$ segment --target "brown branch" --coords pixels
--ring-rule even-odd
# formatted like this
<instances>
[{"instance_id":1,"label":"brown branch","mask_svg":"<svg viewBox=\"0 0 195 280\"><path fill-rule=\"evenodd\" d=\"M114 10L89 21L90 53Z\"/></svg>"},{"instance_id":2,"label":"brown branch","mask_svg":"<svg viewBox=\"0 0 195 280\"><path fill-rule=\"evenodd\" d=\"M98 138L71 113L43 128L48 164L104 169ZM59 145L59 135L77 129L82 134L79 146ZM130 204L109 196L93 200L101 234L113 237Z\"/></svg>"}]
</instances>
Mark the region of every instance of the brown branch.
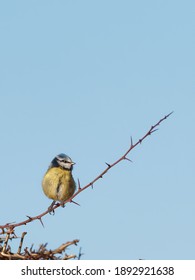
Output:
<instances>
[{"instance_id":1,"label":"brown branch","mask_svg":"<svg viewBox=\"0 0 195 280\"><path fill-rule=\"evenodd\" d=\"M55 260L59 259L66 260L74 258L78 257L77 256L73 254L69 255L65 253L63 257L63 253L68 249L66 248L72 245L76 245L79 241L77 239L66 243L53 250L49 250L46 248L47 244L41 244L38 249L39 250L33 250L32 245L30 249L26 247L22 253L21 250L26 232L23 232L17 252L18 253L13 253L10 246L7 246L9 240L11 240L10 235L11 234L6 234L6 239L4 243L4 247L0 246L0 260Z\"/></svg>"},{"instance_id":2,"label":"brown branch","mask_svg":"<svg viewBox=\"0 0 195 280\"><path fill-rule=\"evenodd\" d=\"M77 203L73 201L73 199L86 189L90 187L94 188L93 187L95 182L96 182L100 179L112 168L119 163L124 160L127 160L132 161L126 157L134 148L140 144L149 136L156 131L158 126L172 114L174 112L171 112L162 118L154 125L149 129L147 133L134 144L133 143L132 136L131 138L131 142L130 146L124 154L112 164L108 163L106 163L107 167L93 180L85 186L83 187L80 186L80 182L78 179L78 189L74 194L73 196L63 203L63 205L68 204L66 203L71 202L77 204ZM25 220L18 223L8 223L4 225L0 225L0 229L2 230L2 233L6 233L3 229L11 230L22 225L25 225L35 220L39 220L42 224L43 225L41 218L52 211L61 206L61 203L57 203L52 206L52 210L51 208L38 215L33 217L27 216L29 218Z\"/></svg>"}]
</instances>

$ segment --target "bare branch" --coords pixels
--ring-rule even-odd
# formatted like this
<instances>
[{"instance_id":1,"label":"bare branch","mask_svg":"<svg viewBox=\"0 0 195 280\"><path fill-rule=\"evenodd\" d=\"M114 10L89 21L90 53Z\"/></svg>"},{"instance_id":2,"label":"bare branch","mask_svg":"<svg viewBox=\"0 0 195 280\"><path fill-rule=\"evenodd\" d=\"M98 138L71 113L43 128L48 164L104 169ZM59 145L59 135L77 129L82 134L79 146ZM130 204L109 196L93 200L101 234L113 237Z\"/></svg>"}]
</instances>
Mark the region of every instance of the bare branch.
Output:
<instances>
[{"instance_id":1,"label":"bare branch","mask_svg":"<svg viewBox=\"0 0 195 280\"><path fill-rule=\"evenodd\" d=\"M63 203L63 205L68 204L66 203L72 202L76 204L78 205L78 203L74 202L73 198L77 196L86 189L90 187L94 188L93 187L95 183L103 177L109 170L122 161L125 160L131 161L127 156L134 148L140 144L150 135L158 129L157 127L173 113L173 111L162 118L154 125L149 129L147 133L134 144L133 143L132 136L131 138L131 142L130 146L127 150L121 157L111 164L106 163L107 167L92 181L83 187L80 186L80 182L78 179L78 189L74 194L73 196ZM54 203L51 208L38 215L33 217L29 216L26 216L29 218L25 220L18 223L7 223L4 225L0 225L0 229L4 232L2 233L7 233L15 228L20 226L25 225L35 220L40 220L43 226L43 224L41 218L52 211L53 211L61 205L60 203Z\"/></svg>"},{"instance_id":2,"label":"bare branch","mask_svg":"<svg viewBox=\"0 0 195 280\"><path fill-rule=\"evenodd\" d=\"M38 249L39 250L33 250L33 246L31 246L30 250L26 247L22 253L21 250L26 232L23 232L18 249L17 253L15 253L11 252L11 247L6 245L10 239L11 239L9 235L6 236L6 240L3 247L0 246L0 260L57 260L59 259L66 260L78 257L75 255L70 255L66 254L66 250L69 246L74 245L78 245L76 244L80 241L77 239L73 240L61 245L57 248L53 250L49 250L45 247L47 247L47 243L45 244L41 244ZM65 253L64 257L62 254Z\"/></svg>"}]
</instances>

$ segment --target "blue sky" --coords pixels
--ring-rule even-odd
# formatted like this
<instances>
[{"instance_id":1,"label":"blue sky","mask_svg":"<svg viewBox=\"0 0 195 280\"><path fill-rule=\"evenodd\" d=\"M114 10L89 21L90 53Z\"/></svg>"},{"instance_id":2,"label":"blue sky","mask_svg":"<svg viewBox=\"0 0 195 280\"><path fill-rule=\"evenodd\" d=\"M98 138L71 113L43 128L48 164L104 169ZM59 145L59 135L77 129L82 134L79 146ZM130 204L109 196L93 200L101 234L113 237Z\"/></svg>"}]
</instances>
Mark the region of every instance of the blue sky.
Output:
<instances>
[{"instance_id":1,"label":"blue sky","mask_svg":"<svg viewBox=\"0 0 195 280\"><path fill-rule=\"evenodd\" d=\"M1 129L0 152L1 187L0 224L24 220L26 215L32 216L41 214L51 203L41 190L41 180L50 162L56 154L63 152L69 155L76 163L73 173L76 181L79 177L81 186L85 186L105 168L105 162L111 163L120 157L129 147L131 135L135 142L146 133L148 129L167 113L174 111L173 115L160 126L158 131L148 138L129 155L133 163L123 162L116 166L101 180L94 185L94 189L87 189L74 199L82 206L71 204L57 210L54 216L49 215L43 218L44 228L36 221L16 230L18 236L23 231L28 231L24 245L30 247L33 242L36 248L42 243L48 242L48 248L54 248L67 241L80 238L79 246L70 248L68 252L77 254L81 246L84 259L195 259L195 224L194 220L195 206L194 152L195 92L194 80L195 72L195 38L194 1L61 1L22 1L2 1L0 5L0 125ZM17 239L11 245L17 247Z\"/></svg>"}]
</instances>

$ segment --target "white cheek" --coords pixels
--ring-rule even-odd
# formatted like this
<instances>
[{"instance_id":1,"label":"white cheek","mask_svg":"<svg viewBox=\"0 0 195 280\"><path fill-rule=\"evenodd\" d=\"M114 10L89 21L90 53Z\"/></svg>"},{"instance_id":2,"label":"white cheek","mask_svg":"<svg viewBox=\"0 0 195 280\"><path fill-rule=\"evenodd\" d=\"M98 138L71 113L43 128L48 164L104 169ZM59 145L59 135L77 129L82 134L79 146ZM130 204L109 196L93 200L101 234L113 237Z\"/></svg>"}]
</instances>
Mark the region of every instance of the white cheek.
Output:
<instances>
[{"instance_id":1,"label":"white cheek","mask_svg":"<svg viewBox=\"0 0 195 280\"><path fill-rule=\"evenodd\" d=\"M71 164L69 163L60 162L60 164L63 168L67 169L71 169Z\"/></svg>"},{"instance_id":2,"label":"white cheek","mask_svg":"<svg viewBox=\"0 0 195 280\"><path fill-rule=\"evenodd\" d=\"M69 163L64 163L64 167L67 169L71 169L71 164Z\"/></svg>"}]
</instances>

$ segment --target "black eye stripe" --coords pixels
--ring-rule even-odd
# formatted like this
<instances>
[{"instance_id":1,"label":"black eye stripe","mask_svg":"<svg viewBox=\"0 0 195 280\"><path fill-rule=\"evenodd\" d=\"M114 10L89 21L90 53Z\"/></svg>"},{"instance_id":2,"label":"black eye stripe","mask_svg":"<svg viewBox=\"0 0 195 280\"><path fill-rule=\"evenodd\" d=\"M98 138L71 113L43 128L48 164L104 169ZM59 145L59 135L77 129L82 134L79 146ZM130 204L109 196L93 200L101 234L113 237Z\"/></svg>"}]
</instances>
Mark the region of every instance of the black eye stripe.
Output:
<instances>
[{"instance_id":1,"label":"black eye stripe","mask_svg":"<svg viewBox=\"0 0 195 280\"><path fill-rule=\"evenodd\" d=\"M72 162L64 158L57 157L55 158L59 161L57 162L66 163L68 164Z\"/></svg>"},{"instance_id":2,"label":"black eye stripe","mask_svg":"<svg viewBox=\"0 0 195 280\"><path fill-rule=\"evenodd\" d=\"M69 163L70 162L63 159L60 160L60 161L65 163Z\"/></svg>"},{"instance_id":3,"label":"black eye stripe","mask_svg":"<svg viewBox=\"0 0 195 280\"><path fill-rule=\"evenodd\" d=\"M58 158L59 161L64 162L68 162L64 159L62 159Z\"/></svg>"}]
</instances>

